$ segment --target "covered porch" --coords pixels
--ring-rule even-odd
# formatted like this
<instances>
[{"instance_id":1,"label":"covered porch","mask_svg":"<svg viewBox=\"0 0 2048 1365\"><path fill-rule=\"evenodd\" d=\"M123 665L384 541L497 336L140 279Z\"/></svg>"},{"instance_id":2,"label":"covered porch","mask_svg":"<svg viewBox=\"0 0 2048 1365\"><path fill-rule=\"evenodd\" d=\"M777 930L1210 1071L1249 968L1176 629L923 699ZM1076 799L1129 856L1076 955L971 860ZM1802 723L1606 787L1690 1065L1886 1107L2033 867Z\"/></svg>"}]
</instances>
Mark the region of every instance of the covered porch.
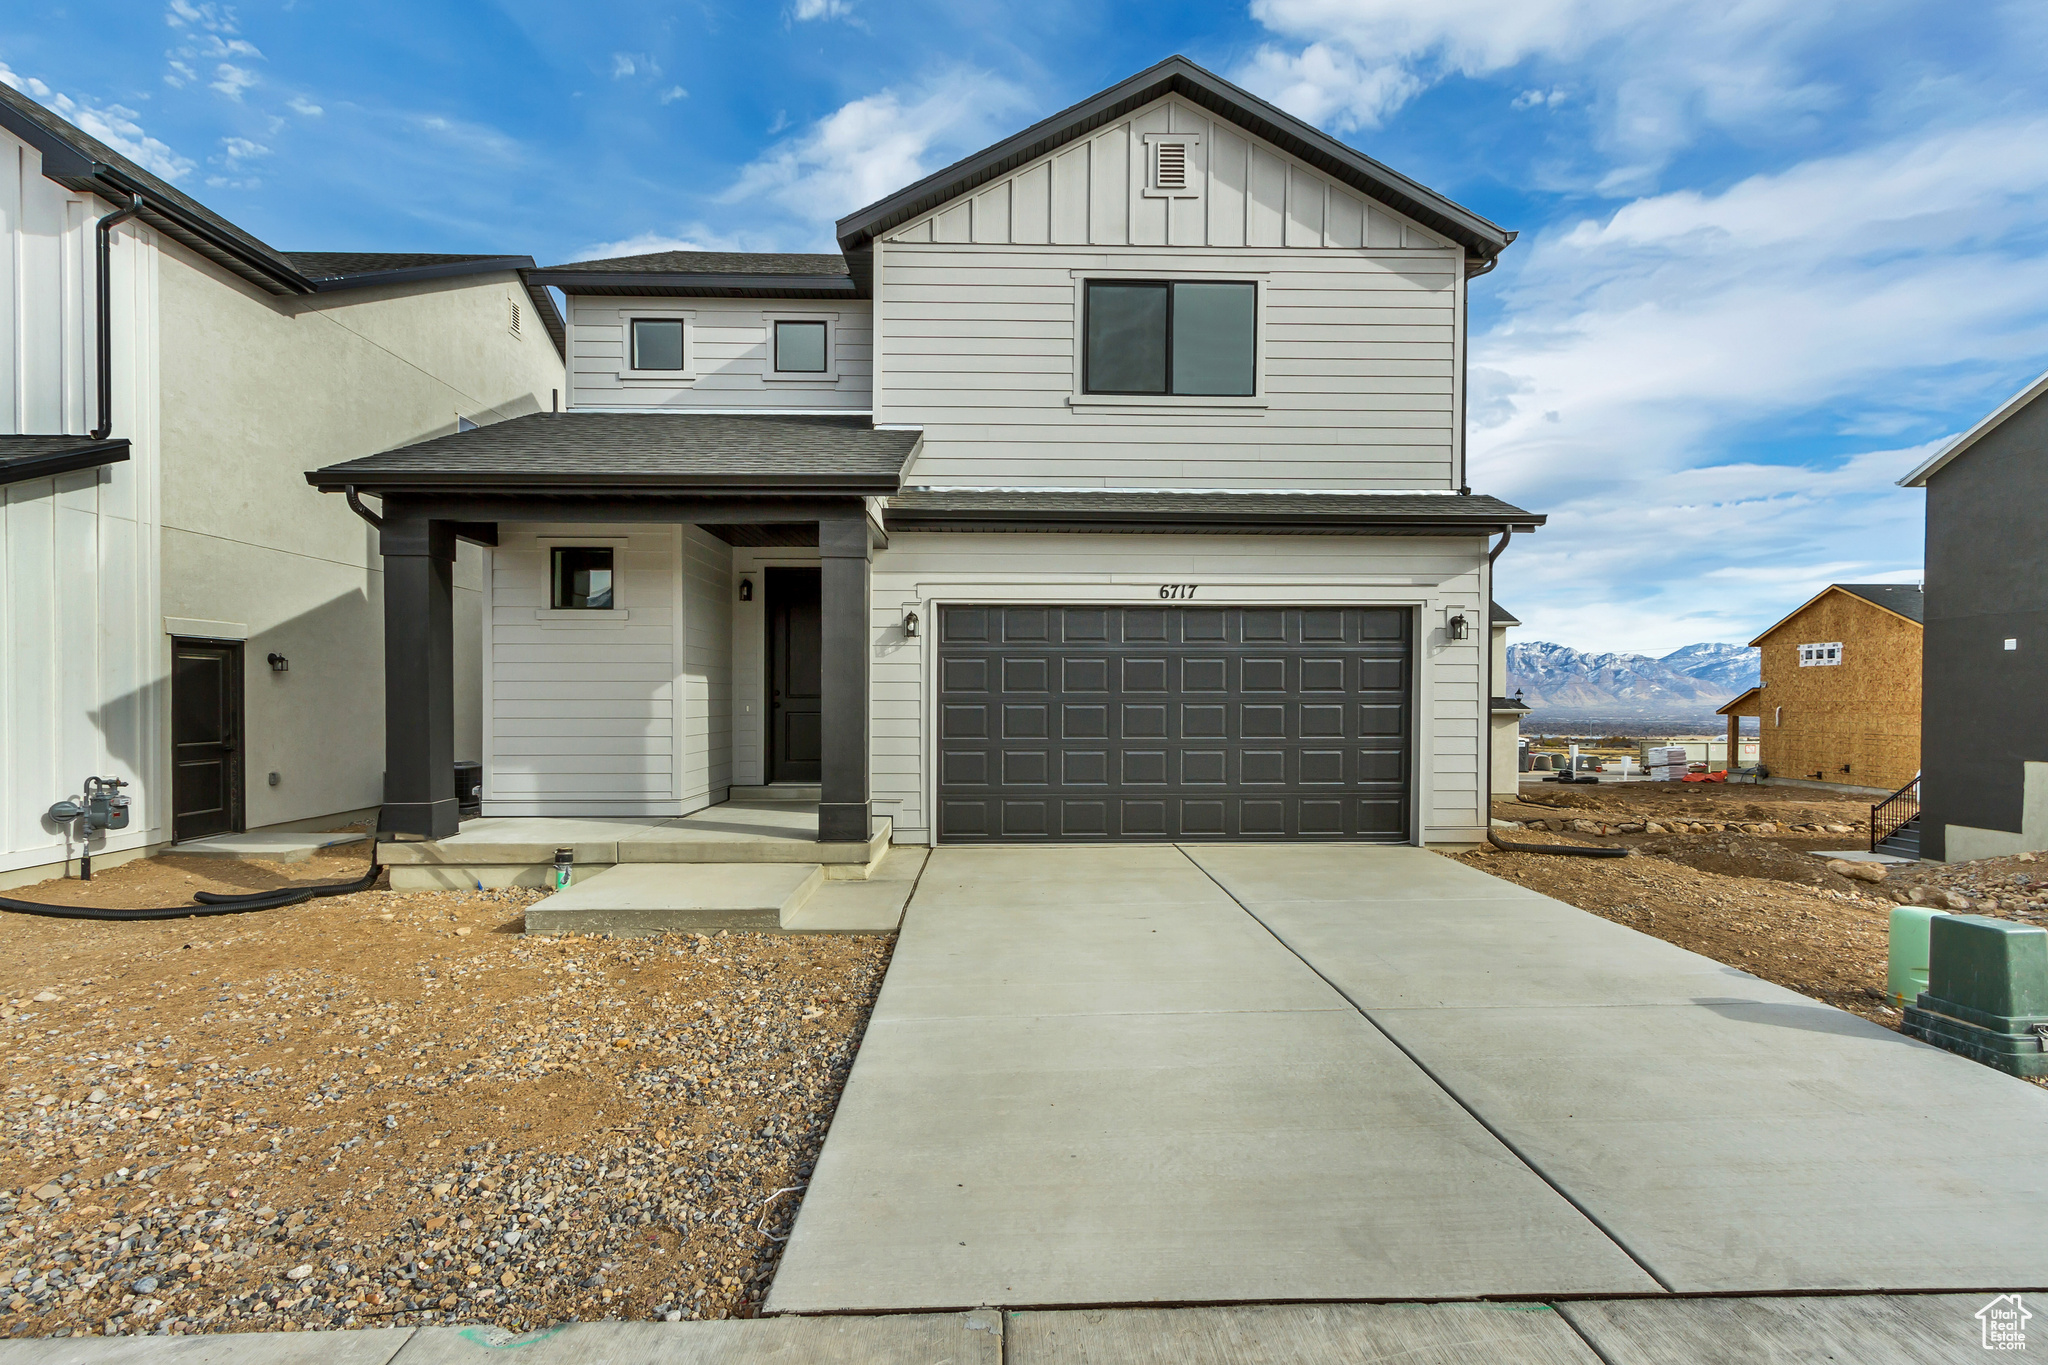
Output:
<instances>
[{"instance_id":1,"label":"covered porch","mask_svg":"<svg viewBox=\"0 0 2048 1365\"><path fill-rule=\"evenodd\" d=\"M804 861L842 867L889 831L874 815L870 781L870 564L886 540L868 499L896 492L917 433L873 431L862 418L569 413L522 417L309 473L313 486L341 494L377 531L383 566L386 794L379 832L434 846L390 850L393 864L498 869L552 862L555 847L577 847L579 860L750 862L801 845ZM456 787L456 649L454 565L458 540L486 546L481 689L485 817L462 824ZM730 802L734 787L769 784L778 729L784 749L777 800ZM784 603L766 602L777 573Z\"/></svg>"}]
</instances>

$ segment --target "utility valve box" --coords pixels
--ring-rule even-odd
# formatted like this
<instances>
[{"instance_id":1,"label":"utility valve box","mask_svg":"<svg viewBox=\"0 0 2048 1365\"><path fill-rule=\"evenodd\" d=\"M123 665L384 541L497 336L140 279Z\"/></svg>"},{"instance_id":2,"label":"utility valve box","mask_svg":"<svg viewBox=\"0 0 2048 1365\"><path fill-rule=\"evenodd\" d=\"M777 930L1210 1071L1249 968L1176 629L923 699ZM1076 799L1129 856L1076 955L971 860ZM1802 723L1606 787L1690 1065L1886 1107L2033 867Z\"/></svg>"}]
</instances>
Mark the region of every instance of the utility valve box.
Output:
<instances>
[{"instance_id":1,"label":"utility valve box","mask_svg":"<svg viewBox=\"0 0 2048 1365\"><path fill-rule=\"evenodd\" d=\"M1943 915L1929 920L1928 988L1905 1011L1902 1032L2024 1078L2048 1075L2048 929L1974 915Z\"/></svg>"}]
</instances>

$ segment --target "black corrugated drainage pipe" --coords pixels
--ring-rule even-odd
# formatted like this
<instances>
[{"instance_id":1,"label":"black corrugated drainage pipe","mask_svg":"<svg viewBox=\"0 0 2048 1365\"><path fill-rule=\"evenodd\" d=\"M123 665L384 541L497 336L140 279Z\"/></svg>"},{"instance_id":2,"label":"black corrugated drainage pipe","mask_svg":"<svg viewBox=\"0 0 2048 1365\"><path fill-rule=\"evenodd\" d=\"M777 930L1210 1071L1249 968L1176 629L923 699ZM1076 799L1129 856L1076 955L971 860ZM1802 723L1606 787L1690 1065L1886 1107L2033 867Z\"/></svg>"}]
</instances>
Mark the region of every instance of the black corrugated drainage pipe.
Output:
<instances>
[{"instance_id":1,"label":"black corrugated drainage pipe","mask_svg":"<svg viewBox=\"0 0 2048 1365\"><path fill-rule=\"evenodd\" d=\"M196 892L193 905L136 909L57 905L0 897L0 911L46 917L108 921L148 921L251 912L299 904L317 898L369 891L382 871L373 834L369 869L363 876L352 881L276 888L265 892L234 894Z\"/></svg>"},{"instance_id":2,"label":"black corrugated drainage pipe","mask_svg":"<svg viewBox=\"0 0 2048 1365\"><path fill-rule=\"evenodd\" d=\"M97 422L89 438L99 442L108 438L112 426L111 375L111 236L114 228L142 211L145 203L139 194L131 197L127 205L99 219L96 232L96 339Z\"/></svg>"},{"instance_id":3,"label":"black corrugated drainage pipe","mask_svg":"<svg viewBox=\"0 0 2048 1365\"><path fill-rule=\"evenodd\" d=\"M1501 839L1495 831L1488 829L1488 841L1495 847L1506 852L1607 858L1627 856L1629 849L1624 846L1556 845L1542 844L1511 843Z\"/></svg>"}]
</instances>

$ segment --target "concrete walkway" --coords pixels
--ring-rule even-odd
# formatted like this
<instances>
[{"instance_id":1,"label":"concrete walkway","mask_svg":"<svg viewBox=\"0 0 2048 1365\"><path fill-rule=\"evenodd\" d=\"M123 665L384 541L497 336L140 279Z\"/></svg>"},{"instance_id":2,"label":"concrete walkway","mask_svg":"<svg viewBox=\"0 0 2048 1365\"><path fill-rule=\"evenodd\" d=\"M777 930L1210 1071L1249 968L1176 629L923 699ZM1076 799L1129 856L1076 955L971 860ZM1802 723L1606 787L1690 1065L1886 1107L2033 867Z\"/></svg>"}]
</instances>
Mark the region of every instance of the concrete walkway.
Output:
<instances>
[{"instance_id":1,"label":"concrete walkway","mask_svg":"<svg viewBox=\"0 0 2048 1365\"><path fill-rule=\"evenodd\" d=\"M895 958L767 1304L773 1313L1311 1300L1897 1289L1984 1291L2048 1286L2048 1093L1423 850L1323 846L1091 847L939 849L907 911Z\"/></svg>"},{"instance_id":2,"label":"concrete walkway","mask_svg":"<svg viewBox=\"0 0 2048 1365\"><path fill-rule=\"evenodd\" d=\"M1569 1302L1333 1304L1227 1307L791 1318L697 1323L577 1323L517 1336L488 1327L0 1342L0 1365L501 1365L1081 1365L1612 1365L1753 1365L1757 1362L1834 1361L1870 1365L1953 1365L1982 1360L1981 1296L1927 1296L1590 1300Z\"/></svg>"}]
</instances>

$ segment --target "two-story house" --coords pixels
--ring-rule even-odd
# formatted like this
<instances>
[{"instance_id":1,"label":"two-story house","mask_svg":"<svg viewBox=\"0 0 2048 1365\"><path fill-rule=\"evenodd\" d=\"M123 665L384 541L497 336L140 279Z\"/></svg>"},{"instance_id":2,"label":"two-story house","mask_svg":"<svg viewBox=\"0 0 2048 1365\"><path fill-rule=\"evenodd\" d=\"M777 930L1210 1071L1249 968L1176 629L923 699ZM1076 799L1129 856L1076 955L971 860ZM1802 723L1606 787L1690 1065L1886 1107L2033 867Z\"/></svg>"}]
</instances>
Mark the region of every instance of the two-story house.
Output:
<instances>
[{"instance_id":1,"label":"two-story house","mask_svg":"<svg viewBox=\"0 0 2048 1365\"><path fill-rule=\"evenodd\" d=\"M530 257L279 252L10 86L0 88L0 474L0 887L55 876L78 851L77 828L45 816L92 774L130 783L127 827L91 837L94 853L120 860L177 840L271 825L329 827L383 799L382 592L375 540L344 506L305 487L306 466L550 407L563 383L560 317L547 293L523 279ZM468 684L449 721L464 758L480 753L481 555L454 565L455 669Z\"/></svg>"},{"instance_id":2,"label":"two-story house","mask_svg":"<svg viewBox=\"0 0 2048 1365\"><path fill-rule=\"evenodd\" d=\"M839 221L839 255L666 254L556 266L533 276L569 298L567 406L313 470L308 481L377 517L385 571L388 829L437 838L452 834L450 569L465 539L487 545L482 693L486 816L668 817L775 786L817 798L820 840L865 840L886 821L895 841L1299 839L1470 843L1488 828L1490 563L1508 536L1543 519L1467 487L1464 433L1466 291L1513 235L1183 59L1173 58Z\"/></svg>"}]
</instances>

